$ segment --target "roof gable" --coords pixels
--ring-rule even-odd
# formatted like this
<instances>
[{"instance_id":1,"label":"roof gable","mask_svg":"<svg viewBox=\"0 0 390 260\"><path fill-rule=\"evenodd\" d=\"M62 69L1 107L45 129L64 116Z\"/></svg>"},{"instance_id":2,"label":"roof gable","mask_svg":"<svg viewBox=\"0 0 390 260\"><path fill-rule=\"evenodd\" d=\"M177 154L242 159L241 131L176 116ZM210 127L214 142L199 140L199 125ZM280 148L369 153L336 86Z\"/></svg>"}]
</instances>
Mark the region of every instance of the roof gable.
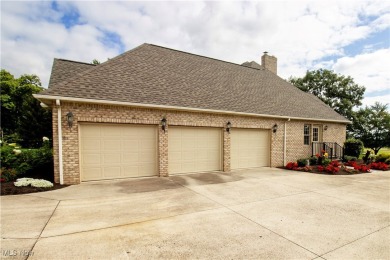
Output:
<instances>
[{"instance_id":1,"label":"roof gable","mask_svg":"<svg viewBox=\"0 0 390 260\"><path fill-rule=\"evenodd\" d=\"M53 85L66 81L83 72L95 66L94 64L91 64L73 61L62 59L54 59L49 84L49 88Z\"/></svg>"},{"instance_id":2,"label":"roof gable","mask_svg":"<svg viewBox=\"0 0 390 260\"><path fill-rule=\"evenodd\" d=\"M193 108L244 113L331 120L349 122L316 97L300 90L271 72L263 68L257 69L175 50L149 44L144 44L97 66L85 70L66 81L58 81L50 82L50 88L40 94L46 95L143 104Z\"/></svg>"}]
</instances>

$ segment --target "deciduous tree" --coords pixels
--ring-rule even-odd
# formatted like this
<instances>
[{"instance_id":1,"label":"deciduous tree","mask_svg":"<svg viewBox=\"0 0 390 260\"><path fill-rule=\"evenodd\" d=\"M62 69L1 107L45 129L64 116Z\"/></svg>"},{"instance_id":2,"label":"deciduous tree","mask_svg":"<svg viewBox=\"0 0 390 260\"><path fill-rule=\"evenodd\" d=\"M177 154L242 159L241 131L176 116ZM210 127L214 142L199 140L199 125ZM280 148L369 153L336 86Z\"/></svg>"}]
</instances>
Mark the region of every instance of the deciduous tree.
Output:
<instances>
[{"instance_id":1,"label":"deciduous tree","mask_svg":"<svg viewBox=\"0 0 390 260\"><path fill-rule=\"evenodd\" d=\"M312 94L316 96L340 114L344 116L349 120L354 121L354 113L353 108L363 105L361 103L365 91L365 87L356 84L352 77L338 74L330 70L322 69L317 69L319 70L308 71L303 78L296 78L290 77L289 81L295 86L304 91ZM350 136L352 131L352 126L348 124L347 129Z\"/></svg>"},{"instance_id":2,"label":"deciduous tree","mask_svg":"<svg viewBox=\"0 0 390 260\"><path fill-rule=\"evenodd\" d=\"M1 127L6 139L11 142L17 142L21 144L25 147L36 147L41 145L43 136L52 137L51 111L47 109L42 108L39 101L35 99L32 95L43 90L39 77L35 75L23 75L19 78L15 78L12 74L5 70L1 70L0 74L1 86Z\"/></svg>"},{"instance_id":3,"label":"deciduous tree","mask_svg":"<svg viewBox=\"0 0 390 260\"><path fill-rule=\"evenodd\" d=\"M382 147L390 146L390 114L387 110L387 105L376 102L373 106L367 107L359 109L356 113L356 117L354 121L354 136L359 139L363 142L365 147L373 149L375 154L376 155Z\"/></svg>"}]
</instances>

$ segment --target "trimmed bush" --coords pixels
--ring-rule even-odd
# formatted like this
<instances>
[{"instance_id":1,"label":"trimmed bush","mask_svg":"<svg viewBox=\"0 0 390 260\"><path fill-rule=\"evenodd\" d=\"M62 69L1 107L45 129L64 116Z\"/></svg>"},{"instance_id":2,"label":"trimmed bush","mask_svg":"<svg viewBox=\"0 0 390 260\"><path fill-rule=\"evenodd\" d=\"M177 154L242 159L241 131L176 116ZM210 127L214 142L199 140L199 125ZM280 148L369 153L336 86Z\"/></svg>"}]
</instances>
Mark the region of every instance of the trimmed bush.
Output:
<instances>
[{"instance_id":1,"label":"trimmed bush","mask_svg":"<svg viewBox=\"0 0 390 260\"><path fill-rule=\"evenodd\" d=\"M359 140L355 139L351 138L353 139L347 139L344 144L345 151L344 149L345 155L357 157L357 159L360 155L364 147L363 142Z\"/></svg>"},{"instance_id":2,"label":"trimmed bush","mask_svg":"<svg viewBox=\"0 0 390 260\"><path fill-rule=\"evenodd\" d=\"M301 158L303 159L299 159L297 160L298 166L299 167L305 167L306 165L307 159L305 158Z\"/></svg>"},{"instance_id":3,"label":"trimmed bush","mask_svg":"<svg viewBox=\"0 0 390 260\"><path fill-rule=\"evenodd\" d=\"M377 155L375 158L375 162L386 162L386 160L390 159L390 153L384 153Z\"/></svg>"},{"instance_id":4,"label":"trimmed bush","mask_svg":"<svg viewBox=\"0 0 390 260\"><path fill-rule=\"evenodd\" d=\"M316 165L318 161L318 158L315 156L313 156L309 158L310 164L311 165Z\"/></svg>"},{"instance_id":5,"label":"trimmed bush","mask_svg":"<svg viewBox=\"0 0 390 260\"><path fill-rule=\"evenodd\" d=\"M357 161L357 157L351 156L346 156L348 155L344 156L344 160L342 160L346 162L353 161Z\"/></svg>"},{"instance_id":6,"label":"trimmed bush","mask_svg":"<svg viewBox=\"0 0 390 260\"><path fill-rule=\"evenodd\" d=\"M53 159L52 150L48 142L44 142L47 143L43 147L36 149L31 149L15 150L15 147L7 145L1 146L1 168L2 166L1 174L2 178L7 180L5 181L13 181L18 177L22 175L37 175L37 174L41 177L49 180L53 180Z\"/></svg>"},{"instance_id":7,"label":"trimmed bush","mask_svg":"<svg viewBox=\"0 0 390 260\"><path fill-rule=\"evenodd\" d=\"M331 163L331 160L327 158L324 158L322 161L322 166L326 167L327 166Z\"/></svg>"}]
</instances>

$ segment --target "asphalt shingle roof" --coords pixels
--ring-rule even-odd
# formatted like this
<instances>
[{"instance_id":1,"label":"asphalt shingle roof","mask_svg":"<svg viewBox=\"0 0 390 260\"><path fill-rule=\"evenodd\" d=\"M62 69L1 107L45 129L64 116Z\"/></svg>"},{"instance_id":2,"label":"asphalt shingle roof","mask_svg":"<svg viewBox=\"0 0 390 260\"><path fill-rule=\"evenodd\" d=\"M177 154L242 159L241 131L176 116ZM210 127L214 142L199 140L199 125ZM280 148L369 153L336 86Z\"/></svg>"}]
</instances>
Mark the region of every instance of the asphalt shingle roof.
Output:
<instances>
[{"instance_id":1,"label":"asphalt shingle roof","mask_svg":"<svg viewBox=\"0 0 390 260\"><path fill-rule=\"evenodd\" d=\"M90 64L81 62L73 61L62 59L54 59L51 76L50 75L49 87L51 86L67 80L81 73L90 68L95 66L94 64Z\"/></svg>"},{"instance_id":2,"label":"asphalt shingle roof","mask_svg":"<svg viewBox=\"0 0 390 260\"><path fill-rule=\"evenodd\" d=\"M258 114L332 120L349 122L342 116L311 94L305 93L271 72L262 68L252 68L232 63L192 54L150 44L144 44L134 49L124 53L99 65L95 66L88 64L69 65L69 62L56 60L54 62L49 88L39 94L42 95L124 102L143 104L193 108ZM68 71L67 66L72 67Z\"/></svg>"}]
</instances>

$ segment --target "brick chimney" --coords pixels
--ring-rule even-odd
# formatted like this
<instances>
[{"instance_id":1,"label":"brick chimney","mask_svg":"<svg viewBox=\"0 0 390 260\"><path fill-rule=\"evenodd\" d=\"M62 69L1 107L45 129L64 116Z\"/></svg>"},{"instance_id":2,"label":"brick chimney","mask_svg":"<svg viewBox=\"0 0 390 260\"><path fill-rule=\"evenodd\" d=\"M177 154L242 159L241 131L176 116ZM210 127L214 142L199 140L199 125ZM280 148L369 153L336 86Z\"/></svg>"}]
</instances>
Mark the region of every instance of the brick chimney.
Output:
<instances>
[{"instance_id":1,"label":"brick chimney","mask_svg":"<svg viewBox=\"0 0 390 260\"><path fill-rule=\"evenodd\" d=\"M264 52L263 57L262 55L261 60L262 66L266 69L267 69L275 74L277 74L277 58L273 56L268 55L268 52Z\"/></svg>"}]
</instances>

